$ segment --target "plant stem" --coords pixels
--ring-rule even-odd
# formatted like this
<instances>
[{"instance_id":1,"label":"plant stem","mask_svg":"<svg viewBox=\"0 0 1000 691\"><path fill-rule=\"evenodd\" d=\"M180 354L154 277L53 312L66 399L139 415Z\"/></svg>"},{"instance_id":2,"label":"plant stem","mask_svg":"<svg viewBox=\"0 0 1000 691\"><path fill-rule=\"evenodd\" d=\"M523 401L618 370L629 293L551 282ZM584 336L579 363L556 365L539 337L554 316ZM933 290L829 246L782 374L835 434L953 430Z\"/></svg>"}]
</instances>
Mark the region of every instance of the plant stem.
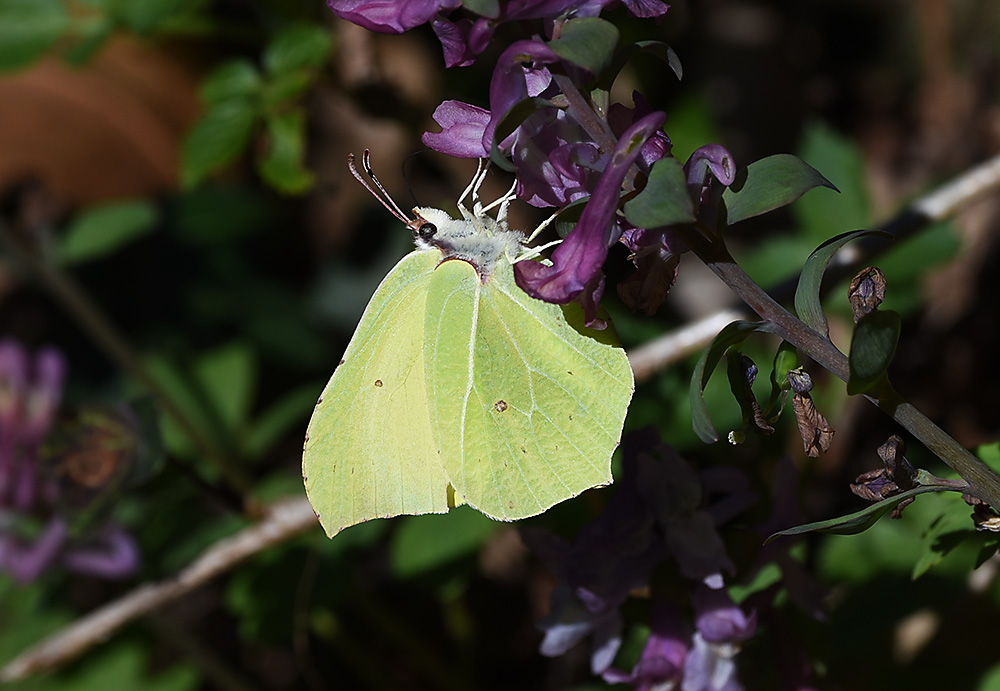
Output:
<instances>
[{"instance_id":1,"label":"plant stem","mask_svg":"<svg viewBox=\"0 0 1000 691\"><path fill-rule=\"evenodd\" d=\"M693 252L715 273L758 315L776 326L778 335L806 354L837 377L846 382L850 372L848 358L827 337L812 330L778 303L747 275L731 256L721 241L710 241L696 231L682 231L684 239ZM970 485L966 492L1000 509L1000 477L992 470L913 406L904 400L888 384L879 391L879 397L867 397L911 433Z\"/></svg>"}]
</instances>

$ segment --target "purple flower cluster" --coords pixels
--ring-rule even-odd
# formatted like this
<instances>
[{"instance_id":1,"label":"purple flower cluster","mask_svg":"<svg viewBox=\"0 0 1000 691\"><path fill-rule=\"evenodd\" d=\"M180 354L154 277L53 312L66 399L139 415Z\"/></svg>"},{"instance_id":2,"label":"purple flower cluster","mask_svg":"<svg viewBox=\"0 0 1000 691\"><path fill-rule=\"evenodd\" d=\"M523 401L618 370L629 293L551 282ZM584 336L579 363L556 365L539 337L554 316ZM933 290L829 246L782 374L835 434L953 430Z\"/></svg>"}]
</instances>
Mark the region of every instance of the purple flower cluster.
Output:
<instances>
[{"instance_id":1,"label":"purple flower cluster","mask_svg":"<svg viewBox=\"0 0 1000 691\"><path fill-rule=\"evenodd\" d=\"M550 613L539 625L545 632L541 652L553 657L591 636L591 670L611 683L630 683L643 690L683 681L683 688L693 691L738 689L734 659L741 643L756 631L756 615L746 615L723 590L722 571L732 572L733 566L716 531L716 516L727 519L747 508L755 500L744 482L734 482L732 477L704 480L649 428L629 435L624 443L623 474L619 487L604 513L581 530L572 544L539 530L522 530L525 542L561 580L552 596ZM685 621L680 605L654 599L651 633L641 657L630 672L611 666L622 642L623 623L619 609L633 590L649 588L654 568L672 558L694 588L694 626ZM708 484L722 485L719 500L712 506L702 507Z\"/></svg>"},{"instance_id":2,"label":"purple flower cluster","mask_svg":"<svg viewBox=\"0 0 1000 691\"><path fill-rule=\"evenodd\" d=\"M517 283L529 295L554 304L580 303L590 326L602 327L597 308L606 284L602 268L611 247L620 241L628 247L637 270L617 288L629 307L651 314L661 305L675 278L680 255L686 248L668 227L639 228L627 222L619 211L623 192L634 191L637 179L648 177L652 163L670 155L670 139L661 131L666 115L652 109L640 94L633 94L634 108L612 103L605 112L589 104L577 85L592 77L588 68L560 57L552 42L572 20L597 17L613 1L513 0L474 4L478 15L463 6L464 17L453 18L461 2L415 2L328 0L335 14L375 31L400 32L429 22L443 43L447 66L469 65L486 48L499 24L542 19L545 38L536 35L509 45L499 56L490 81L489 109L453 100L443 102L433 114L442 131L425 133L422 140L430 148L455 157L484 158L498 153L514 165L517 197L535 206L560 208L579 200L588 200L581 217L548 262L520 261L514 266ZM719 146L701 148L685 167L692 206L711 218L723 189L735 176L731 155ZM658 0L627 0L623 4L636 17L661 17L670 6ZM496 142L498 128L516 107L527 102L534 104L514 130Z\"/></svg>"},{"instance_id":3,"label":"purple flower cluster","mask_svg":"<svg viewBox=\"0 0 1000 691\"><path fill-rule=\"evenodd\" d=\"M568 0L508 0L490 3L475 3L475 8L487 14L479 15L465 7L465 16L457 18L452 14L464 4L459 0L328 0L328 6L338 16L373 31L385 33L401 33L429 22L443 46L446 67L467 66L489 45L498 26L505 23L539 19L546 20L546 32L550 37L554 18L561 16L596 17L606 6L618 4L617 0L586 0L579 2ZM636 17L651 18L664 15L670 6L658 0L622 0L622 4Z\"/></svg>"},{"instance_id":4,"label":"purple flower cluster","mask_svg":"<svg viewBox=\"0 0 1000 691\"><path fill-rule=\"evenodd\" d=\"M29 582L37 578L49 567L57 565L69 571L109 578L119 578L131 574L138 565L138 550L132 538L119 527L106 525L79 537L73 535L66 519L56 511L60 497L59 485L53 473L44 472L41 452L42 442L51 427L61 399L66 362L54 349L44 349L33 357L19 344L11 340L0 341L0 568L19 582Z\"/></svg>"}]
</instances>

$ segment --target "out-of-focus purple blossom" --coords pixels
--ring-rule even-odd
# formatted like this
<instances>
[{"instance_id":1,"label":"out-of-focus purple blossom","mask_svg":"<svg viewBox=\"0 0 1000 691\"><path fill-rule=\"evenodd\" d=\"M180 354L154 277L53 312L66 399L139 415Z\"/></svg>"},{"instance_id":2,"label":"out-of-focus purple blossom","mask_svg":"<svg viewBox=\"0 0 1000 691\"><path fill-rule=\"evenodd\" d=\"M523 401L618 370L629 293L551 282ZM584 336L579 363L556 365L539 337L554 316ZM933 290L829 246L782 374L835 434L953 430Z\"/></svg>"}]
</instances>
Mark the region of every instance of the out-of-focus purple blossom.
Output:
<instances>
[{"instance_id":1,"label":"out-of-focus purple blossom","mask_svg":"<svg viewBox=\"0 0 1000 691\"><path fill-rule=\"evenodd\" d=\"M576 226L552 254L552 267L536 262L521 261L515 265L515 277L519 286L534 298L562 305L576 300L584 306L586 322L592 325L597 319L597 290L603 291L603 274L601 270L610 246L618 239L614 222L624 178L629 168L640 154L642 147L651 135L662 126L666 118L660 111L644 117L631 126L620 139L591 196Z\"/></svg>"},{"instance_id":2,"label":"out-of-focus purple blossom","mask_svg":"<svg viewBox=\"0 0 1000 691\"><path fill-rule=\"evenodd\" d=\"M441 11L454 9L460 6L461 0L328 0L327 5L337 16L373 31L385 33L402 33L410 29L428 22Z\"/></svg>"},{"instance_id":3,"label":"out-of-focus purple blossom","mask_svg":"<svg viewBox=\"0 0 1000 691\"><path fill-rule=\"evenodd\" d=\"M0 509L12 507L22 511L30 509L35 499L37 487L37 456L39 444L50 426L60 402L65 366L62 356L52 349L43 349L33 359L17 342L5 340L0 343Z\"/></svg>"},{"instance_id":4,"label":"out-of-focus purple blossom","mask_svg":"<svg viewBox=\"0 0 1000 691\"><path fill-rule=\"evenodd\" d=\"M65 522L58 518L52 517L40 535L31 542L19 540L12 532L0 532L0 570L9 573L17 582L26 583L36 579L55 561L66 542L68 531Z\"/></svg>"},{"instance_id":5,"label":"out-of-focus purple blossom","mask_svg":"<svg viewBox=\"0 0 1000 691\"><path fill-rule=\"evenodd\" d=\"M702 489L700 480L694 469L667 444L652 439L638 450L641 495L644 501L655 513L671 553L678 562L682 573L688 578L699 581L724 571L734 572L735 568L726 553L724 545L716 530L712 516L702 508Z\"/></svg>"},{"instance_id":6,"label":"out-of-focus purple blossom","mask_svg":"<svg viewBox=\"0 0 1000 691\"><path fill-rule=\"evenodd\" d=\"M70 571L112 578L130 575L138 565L138 549L132 538L118 528L106 526L79 538L71 536L65 518L59 513L60 491L54 472L42 472L41 443L49 432L61 400L66 361L55 349L43 349L33 357L19 344L9 339L0 343L0 570L9 573L17 582L29 582L39 577L46 569L57 564Z\"/></svg>"},{"instance_id":7,"label":"out-of-focus purple blossom","mask_svg":"<svg viewBox=\"0 0 1000 691\"><path fill-rule=\"evenodd\" d=\"M744 688L737 679L736 672L735 657L738 651L730 646L712 644L706 641L700 632L696 632L692 640L693 645L685 661L682 691L742 691Z\"/></svg>"},{"instance_id":8,"label":"out-of-focus purple blossom","mask_svg":"<svg viewBox=\"0 0 1000 691\"><path fill-rule=\"evenodd\" d=\"M490 120L490 111L459 101L450 100L444 102L434 111L433 118L443 128L440 133L426 132L422 135L423 143L436 151L460 158L484 158L489 156L489 152L483 145L483 134Z\"/></svg>"},{"instance_id":9,"label":"out-of-focus purple blossom","mask_svg":"<svg viewBox=\"0 0 1000 691\"><path fill-rule=\"evenodd\" d=\"M133 574L140 564L140 555L138 546L133 538L121 528L113 525L105 527L88 538L85 542L68 547L61 556L60 561L66 569L78 573L108 579L119 579Z\"/></svg>"},{"instance_id":10,"label":"out-of-focus purple blossom","mask_svg":"<svg viewBox=\"0 0 1000 691\"><path fill-rule=\"evenodd\" d=\"M684 665L691 639L690 628L683 620L677 607L657 600L652 607L650 623L650 634L639 659L631 671L627 673L615 668L609 668L601 675L605 681L612 684L624 683L631 684L640 691L651 691L655 689L676 689L683 676Z\"/></svg>"},{"instance_id":11,"label":"out-of-focus purple blossom","mask_svg":"<svg viewBox=\"0 0 1000 691\"><path fill-rule=\"evenodd\" d=\"M749 616L745 615L724 590L702 586L695 592L696 627L707 642L737 644L752 636L756 630L756 612L752 612Z\"/></svg>"},{"instance_id":12,"label":"out-of-focus purple blossom","mask_svg":"<svg viewBox=\"0 0 1000 691\"><path fill-rule=\"evenodd\" d=\"M559 655L588 637L592 637L591 662L594 673L603 673L609 682L628 682L648 689L671 678L678 681L691 638L690 629L679 622L677 610L670 606L654 610L653 631L642 660L630 673L609 668L621 643L622 624L618 609L632 591L649 585L652 569L674 557L685 576L722 588L722 577L709 566L731 568L708 512L698 508L703 497L699 477L650 427L630 433L623 441L622 478L604 513L582 529L572 543L540 530L522 529L522 537L529 548L550 568L560 581L551 598L551 613L538 625L546 632L541 651L548 656ZM721 591L725 601L707 595L695 603L705 629L716 644L720 632L733 634L724 642L732 646L752 633L756 621L726 607L732 601ZM739 491L727 477L726 488ZM692 532L690 541L678 536Z\"/></svg>"}]
</instances>

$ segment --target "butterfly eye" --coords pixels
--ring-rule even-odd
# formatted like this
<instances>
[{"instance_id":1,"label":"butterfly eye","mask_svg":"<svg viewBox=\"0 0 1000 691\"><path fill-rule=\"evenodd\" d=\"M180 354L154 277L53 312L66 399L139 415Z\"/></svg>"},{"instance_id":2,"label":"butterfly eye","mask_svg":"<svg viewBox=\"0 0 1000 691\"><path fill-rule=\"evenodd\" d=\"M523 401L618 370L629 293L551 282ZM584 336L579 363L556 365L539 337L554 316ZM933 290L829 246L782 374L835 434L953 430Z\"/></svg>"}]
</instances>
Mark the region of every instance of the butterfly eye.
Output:
<instances>
[{"instance_id":1,"label":"butterfly eye","mask_svg":"<svg viewBox=\"0 0 1000 691\"><path fill-rule=\"evenodd\" d=\"M432 223L426 222L419 226L417 233L421 239L428 239L432 237L436 234L437 230L436 226Z\"/></svg>"}]
</instances>

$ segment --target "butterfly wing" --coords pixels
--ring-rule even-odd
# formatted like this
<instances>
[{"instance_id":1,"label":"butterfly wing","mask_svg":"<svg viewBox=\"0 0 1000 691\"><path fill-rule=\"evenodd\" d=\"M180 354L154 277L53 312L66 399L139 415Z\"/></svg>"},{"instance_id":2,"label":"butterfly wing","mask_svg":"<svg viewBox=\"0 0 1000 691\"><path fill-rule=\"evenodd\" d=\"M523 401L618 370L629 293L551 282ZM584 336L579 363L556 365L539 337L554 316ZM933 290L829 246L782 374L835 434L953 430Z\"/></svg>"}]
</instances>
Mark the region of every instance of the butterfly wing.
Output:
<instances>
[{"instance_id":1,"label":"butterfly wing","mask_svg":"<svg viewBox=\"0 0 1000 691\"><path fill-rule=\"evenodd\" d=\"M611 335L566 322L576 305L567 309L531 298L515 285L511 265L502 259L484 284L471 264L459 260L442 263L430 279L426 308L425 338L428 401L432 428L441 450L441 461L457 493L475 508L496 519L515 520L534 515L585 490L611 483L610 457L620 440L625 414L635 386L625 352L610 341Z\"/></svg>"},{"instance_id":2,"label":"butterfly wing","mask_svg":"<svg viewBox=\"0 0 1000 691\"><path fill-rule=\"evenodd\" d=\"M438 451L431 432L424 373L424 305L431 278L441 254L437 250L412 252L398 263L377 288L339 365L321 395L308 426L303 457L303 475L307 495L327 534L331 537L344 528L370 519L405 514L442 513L448 511L448 479L440 464Z\"/></svg>"}]
</instances>

